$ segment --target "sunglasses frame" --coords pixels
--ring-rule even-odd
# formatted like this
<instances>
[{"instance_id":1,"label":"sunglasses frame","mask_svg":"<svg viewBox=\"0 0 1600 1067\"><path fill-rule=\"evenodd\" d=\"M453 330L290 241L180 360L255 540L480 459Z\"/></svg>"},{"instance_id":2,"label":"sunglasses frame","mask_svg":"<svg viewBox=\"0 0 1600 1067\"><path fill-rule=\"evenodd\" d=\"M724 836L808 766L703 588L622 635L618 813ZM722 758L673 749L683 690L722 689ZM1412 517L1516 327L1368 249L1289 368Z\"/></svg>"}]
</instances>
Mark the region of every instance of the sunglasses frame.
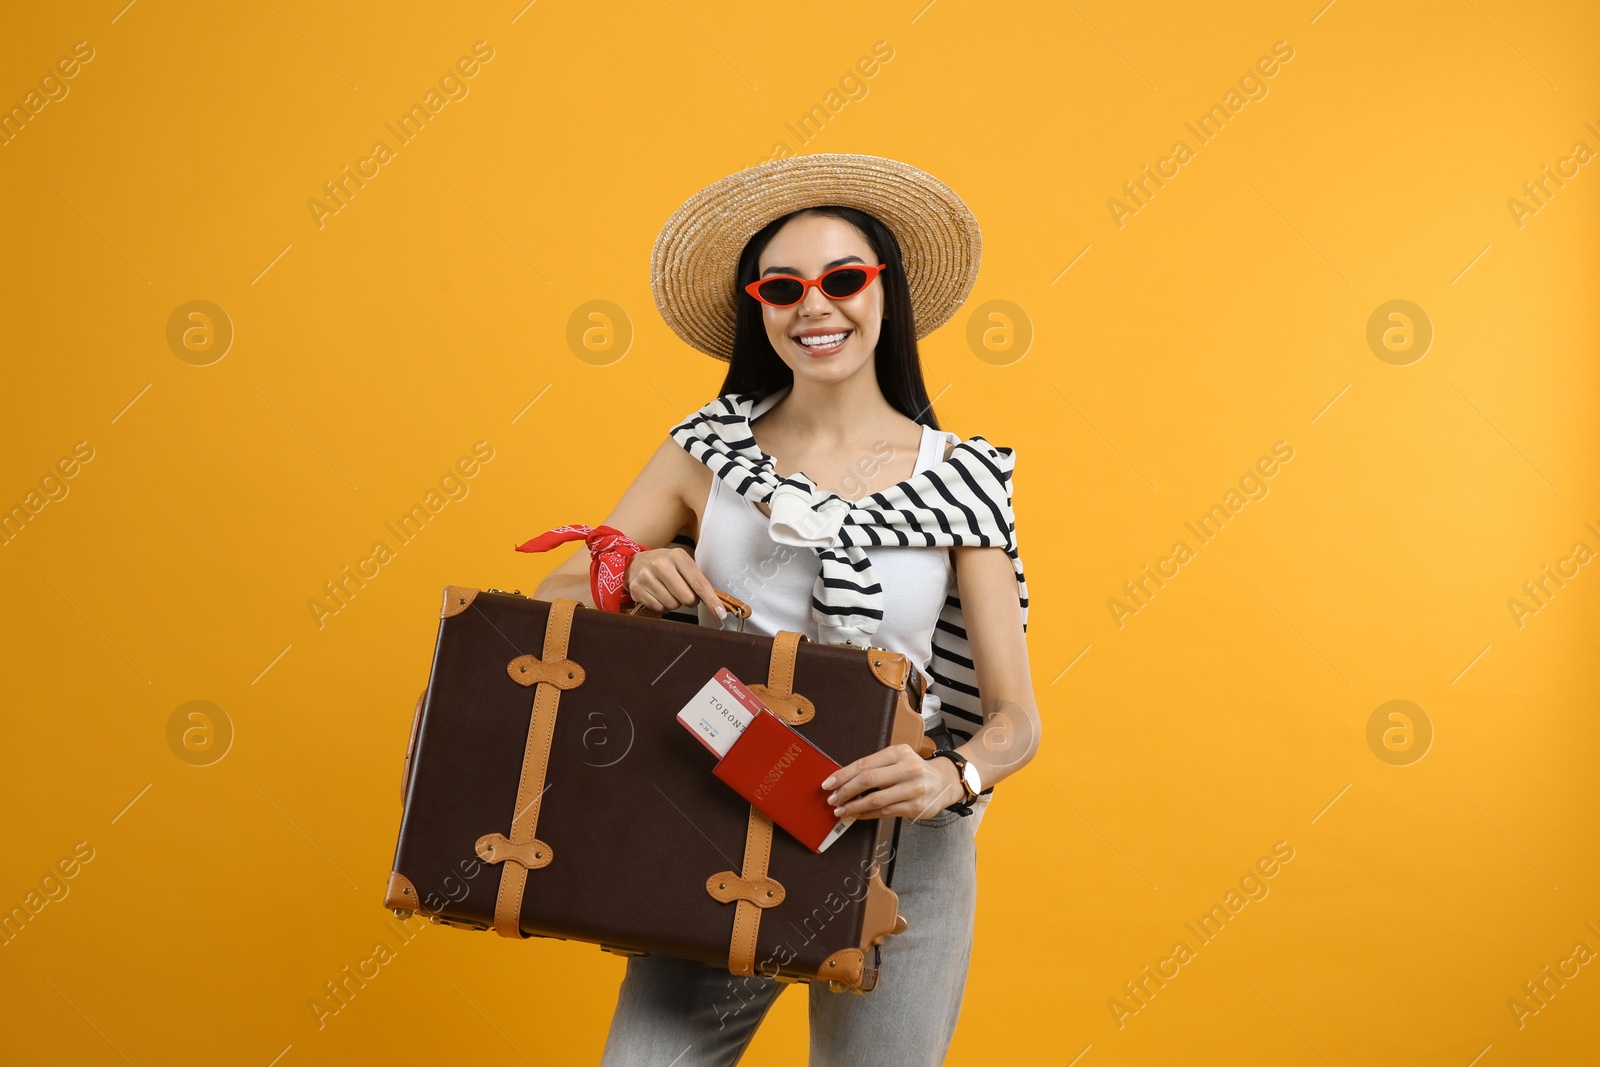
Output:
<instances>
[{"instance_id":1,"label":"sunglasses frame","mask_svg":"<svg viewBox=\"0 0 1600 1067\"><path fill-rule=\"evenodd\" d=\"M815 287L828 299L836 301L849 299L863 292L881 272L887 268L886 263L874 266L863 264L843 264L825 271L814 280L788 274L768 275L744 286L746 292L761 303L776 308L794 307L804 301L810 288ZM844 296L833 296L821 287L822 280L834 273L846 270L866 271L867 277L861 288ZM775 303L761 296L758 291L763 284L775 280L792 280L802 283L801 295L794 301L786 304Z\"/></svg>"}]
</instances>

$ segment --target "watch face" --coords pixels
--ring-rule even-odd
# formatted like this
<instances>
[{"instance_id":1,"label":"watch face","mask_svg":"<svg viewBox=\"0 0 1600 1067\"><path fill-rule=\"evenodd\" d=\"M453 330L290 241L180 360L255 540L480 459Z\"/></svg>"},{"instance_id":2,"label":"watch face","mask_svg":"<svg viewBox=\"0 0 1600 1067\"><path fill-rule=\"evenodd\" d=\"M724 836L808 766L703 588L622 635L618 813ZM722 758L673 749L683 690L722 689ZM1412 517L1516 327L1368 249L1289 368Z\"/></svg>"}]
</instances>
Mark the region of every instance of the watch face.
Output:
<instances>
[{"instance_id":1,"label":"watch face","mask_svg":"<svg viewBox=\"0 0 1600 1067\"><path fill-rule=\"evenodd\" d=\"M978 768L969 761L965 765L962 772L963 777L969 789L975 794L981 793L982 789Z\"/></svg>"}]
</instances>

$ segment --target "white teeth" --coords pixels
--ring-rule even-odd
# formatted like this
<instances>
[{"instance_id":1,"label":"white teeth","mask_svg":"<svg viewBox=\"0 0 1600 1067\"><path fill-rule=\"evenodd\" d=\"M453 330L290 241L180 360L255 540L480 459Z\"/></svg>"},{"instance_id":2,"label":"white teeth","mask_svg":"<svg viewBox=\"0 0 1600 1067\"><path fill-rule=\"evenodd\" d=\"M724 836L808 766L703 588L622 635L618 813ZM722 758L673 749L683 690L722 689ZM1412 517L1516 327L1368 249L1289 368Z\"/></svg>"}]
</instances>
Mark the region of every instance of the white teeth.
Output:
<instances>
[{"instance_id":1,"label":"white teeth","mask_svg":"<svg viewBox=\"0 0 1600 1067\"><path fill-rule=\"evenodd\" d=\"M830 347L843 341L848 334L847 330L840 333L797 338L801 344L810 347Z\"/></svg>"}]
</instances>

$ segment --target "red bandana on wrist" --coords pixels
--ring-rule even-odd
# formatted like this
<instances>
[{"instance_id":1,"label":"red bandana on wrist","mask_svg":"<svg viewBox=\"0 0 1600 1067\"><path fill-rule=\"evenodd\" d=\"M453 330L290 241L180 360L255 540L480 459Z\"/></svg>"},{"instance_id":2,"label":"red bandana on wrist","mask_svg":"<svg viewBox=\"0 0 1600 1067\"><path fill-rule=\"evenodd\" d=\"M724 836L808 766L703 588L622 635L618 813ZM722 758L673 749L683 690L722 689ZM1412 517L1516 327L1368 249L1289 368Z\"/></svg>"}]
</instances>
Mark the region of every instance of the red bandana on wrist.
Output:
<instances>
[{"instance_id":1,"label":"red bandana on wrist","mask_svg":"<svg viewBox=\"0 0 1600 1067\"><path fill-rule=\"evenodd\" d=\"M520 552L544 552L570 540L585 539L591 555L591 590L596 606L606 611L619 612L635 603L627 591L625 578L628 562L635 553L649 550L612 527L575 524L555 528L515 547Z\"/></svg>"}]
</instances>

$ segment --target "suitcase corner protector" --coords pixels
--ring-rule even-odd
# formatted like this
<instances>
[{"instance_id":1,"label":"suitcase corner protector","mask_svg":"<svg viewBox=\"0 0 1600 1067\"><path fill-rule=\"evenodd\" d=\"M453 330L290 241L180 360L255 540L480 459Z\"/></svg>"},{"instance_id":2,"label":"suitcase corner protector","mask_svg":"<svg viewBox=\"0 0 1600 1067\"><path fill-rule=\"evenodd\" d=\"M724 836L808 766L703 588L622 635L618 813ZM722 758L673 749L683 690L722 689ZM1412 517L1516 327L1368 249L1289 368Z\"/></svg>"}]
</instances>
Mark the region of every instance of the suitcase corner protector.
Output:
<instances>
[{"instance_id":1,"label":"suitcase corner protector","mask_svg":"<svg viewBox=\"0 0 1600 1067\"><path fill-rule=\"evenodd\" d=\"M413 883L405 876L397 871L392 871L388 880L384 902L385 908L395 911L414 912L419 909L421 903Z\"/></svg>"},{"instance_id":2,"label":"suitcase corner protector","mask_svg":"<svg viewBox=\"0 0 1600 1067\"><path fill-rule=\"evenodd\" d=\"M441 613L441 619L451 617L464 611L468 608L480 590L473 588L447 584L444 591Z\"/></svg>"}]
</instances>

